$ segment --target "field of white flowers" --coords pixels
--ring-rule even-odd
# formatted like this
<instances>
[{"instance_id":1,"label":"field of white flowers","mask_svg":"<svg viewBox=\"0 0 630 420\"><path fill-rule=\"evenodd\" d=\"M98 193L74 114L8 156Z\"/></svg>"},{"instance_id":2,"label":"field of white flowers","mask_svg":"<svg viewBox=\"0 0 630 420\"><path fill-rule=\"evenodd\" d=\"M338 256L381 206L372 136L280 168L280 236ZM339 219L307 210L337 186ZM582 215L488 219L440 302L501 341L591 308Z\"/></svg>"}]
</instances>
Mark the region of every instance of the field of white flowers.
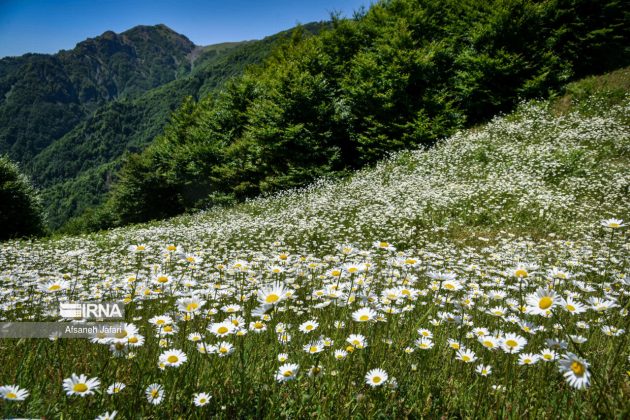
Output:
<instances>
[{"instance_id":1,"label":"field of white flowers","mask_svg":"<svg viewBox=\"0 0 630 420\"><path fill-rule=\"evenodd\" d=\"M0 339L0 417L128 418L289 417L476 417L483 418L630 417L630 343L628 339L630 298L628 229L623 221L630 216L630 97L610 107L594 97L561 113L547 102L523 104L516 113L493 120L488 125L456 134L431 149L400 153L343 181L322 181L308 188L163 222L119 229L95 235L0 243L0 320L55 320L59 301L125 301L127 330L114 339Z\"/></svg>"}]
</instances>

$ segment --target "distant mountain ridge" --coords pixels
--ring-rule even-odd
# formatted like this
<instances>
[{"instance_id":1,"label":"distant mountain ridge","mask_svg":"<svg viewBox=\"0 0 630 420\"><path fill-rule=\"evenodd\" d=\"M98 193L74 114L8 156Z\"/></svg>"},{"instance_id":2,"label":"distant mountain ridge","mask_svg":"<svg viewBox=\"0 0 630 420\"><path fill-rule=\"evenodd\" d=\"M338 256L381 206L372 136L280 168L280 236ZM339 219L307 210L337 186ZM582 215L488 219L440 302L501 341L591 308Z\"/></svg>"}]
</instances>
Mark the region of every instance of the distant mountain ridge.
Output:
<instances>
[{"instance_id":1,"label":"distant mountain ridge","mask_svg":"<svg viewBox=\"0 0 630 420\"><path fill-rule=\"evenodd\" d=\"M27 54L20 57L8 57L0 60L0 153L7 153L12 159L23 162L32 158L47 146L70 130L86 115L103 103L117 98L136 97L149 90L190 72L191 65L189 57L196 46L188 38L173 31L164 25L151 26L138 26L119 34L108 31L99 36L78 43L74 49L61 51L55 54Z\"/></svg>"}]
</instances>

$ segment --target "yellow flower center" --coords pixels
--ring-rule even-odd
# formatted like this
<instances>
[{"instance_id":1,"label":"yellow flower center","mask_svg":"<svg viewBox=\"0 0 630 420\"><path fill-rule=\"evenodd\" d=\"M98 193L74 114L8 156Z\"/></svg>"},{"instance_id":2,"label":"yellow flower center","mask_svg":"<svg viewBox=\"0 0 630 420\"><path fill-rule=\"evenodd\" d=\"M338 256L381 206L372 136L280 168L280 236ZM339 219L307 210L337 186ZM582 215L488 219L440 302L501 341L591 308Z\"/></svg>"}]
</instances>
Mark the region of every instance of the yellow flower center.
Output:
<instances>
[{"instance_id":1,"label":"yellow flower center","mask_svg":"<svg viewBox=\"0 0 630 420\"><path fill-rule=\"evenodd\" d=\"M374 376L372 380L373 382L373 383L377 384L381 382L382 381L381 377L377 376Z\"/></svg>"},{"instance_id":2,"label":"yellow flower center","mask_svg":"<svg viewBox=\"0 0 630 420\"><path fill-rule=\"evenodd\" d=\"M52 285L47 289L50 291L55 291L60 290L61 286L56 284Z\"/></svg>"},{"instance_id":3,"label":"yellow flower center","mask_svg":"<svg viewBox=\"0 0 630 420\"><path fill-rule=\"evenodd\" d=\"M575 306L571 305L572 304L567 304L566 307L567 310L571 312L574 312L576 310Z\"/></svg>"},{"instance_id":4,"label":"yellow flower center","mask_svg":"<svg viewBox=\"0 0 630 420\"><path fill-rule=\"evenodd\" d=\"M462 355L462 359L464 362L468 362L472 359L469 356L465 355L463 357Z\"/></svg>"},{"instance_id":5,"label":"yellow flower center","mask_svg":"<svg viewBox=\"0 0 630 420\"><path fill-rule=\"evenodd\" d=\"M262 322L258 321L256 322L255 322L254 326L256 329L260 329L263 328L264 324Z\"/></svg>"},{"instance_id":6,"label":"yellow flower center","mask_svg":"<svg viewBox=\"0 0 630 420\"><path fill-rule=\"evenodd\" d=\"M570 367L570 368L573 372L575 374L578 376L583 376L585 372L586 369L585 369L584 365L577 361L573 361Z\"/></svg>"},{"instance_id":7,"label":"yellow flower center","mask_svg":"<svg viewBox=\"0 0 630 420\"><path fill-rule=\"evenodd\" d=\"M167 283L169 279L168 278L167 276L162 276L158 277L157 281L160 283Z\"/></svg>"},{"instance_id":8,"label":"yellow flower center","mask_svg":"<svg viewBox=\"0 0 630 420\"><path fill-rule=\"evenodd\" d=\"M17 394L13 393L14 392L10 392L5 395L5 398L10 399L15 399L17 398Z\"/></svg>"},{"instance_id":9,"label":"yellow flower center","mask_svg":"<svg viewBox=\"0 0 630 420\"><path fill-rule=\"evenodd\" d=\"M270 294L266 297L265 302L268 303L274 303L278 301L280 297L276 294Z\"/></svg>"},{"instance_id":10,"label":"yellow flower center","mask_svg":"<svg viewBox=\"0 0 630 420\"><path fill-rule=\"evenodd\" d=\"M494 343L491 341L487 340L483 342L483 345L486 347L494 347Z\"/></svg>"},{"instance_id":11,"label":"yellow flower center","mask_svg":"<svg viewBox=\"0 0 630 420\"><path fill-rule=\"evenodd\" d=\"M290 370L288 370L284 372L283 375L283 376L288 377L292 375L294 373Z\"/></svg>"},{"instance_id":12,"label":"yellow flower center","mask_svg":"<svg viewBox=\"0 0 630 420\"><path fill-rule=\"evenodd\" d=\"M204 404L205 404L207 400L205 398L201 398L200 400L199 398L199 403Z\"/></svg>"},{"instance_id":13,"label":"yellow flower center","mask_svg":"<svg viewBox=\"0 0 630 420\"><path fill-rule=\"evenodd\" d=\"M134 337L129 338L129 343L136 344L134 343L138 343L139 339L138 338L134 336Z\"/></svg>"},{"instance_id":14,"label":"yellow flower center","mask_svg":"<svg viewBox=\"0 0 630 420\"><path fill-rule=\"evenodd\" d=\"M516 278L517 277L525 278L528 277L528 273L525 269L519 268L521 269L517 269L514 274L515 274Z\"/></svg>"},{"instance_id":15,"label":"yellow flower center","mask_svg":"<svg viewBox=\"0 0 630 420\"><path fill-rule=\"evenodd\" d=\"M553 302L553 300L552 298L548 296L543 296L539 301L539 308L544 310L547 309L552 306Z\"/></svg>"},{"instance_id":16,"label":"yellow flower center","mask_svg":"<svg viewBox=\"0 0 630 420\"><path fill-rule=\"evenodd\" d=\"M317 352L318 348L315 346L310 346L309 350L312 354L313 353Z\"/></svg>"},{"instance_id":17,"label":"yellow flower center","mask_svg":"<svg viewBox=\"0 0 630 420\"><path fill-rule=\"evenodd\" d=\"M515 340L511 339L506 341L506 345L511 348L517 347L518 345L518 344Z\"/></svg>"},{"instance_id":18,"label":"yellow flower center","mask_svg":"<svg viewBox=\"0 0 630 420\"><path fill-rule=\"evenodd\" d=\"M222 326L218 328L217 332L220 334L224 334L228 332L230 330L227 327L223 326Z\"/></svg>"},{"instance_id":19,"label":"yellow flower center","mask_svg":"<svg viewBox=\"0 0 630 420\"><path fill-rule=\"evenodd\" d=\"M224 354L228 352L228 349L225 347L221 347L219 350L220 353Z\"/></svg>"},{"instance_id":20,"label":"yellow flower center","mask_svg":"<svg viewBox=\"0 0 630 420\"><path fill-rule=\"evenodd\" d=\"M308 325L304 328L308 331L310 331L314 329L314 326L309 324L310 325Z\"/></svg>"},{"instance_id":21,"label":"yellow flower center","mask_svg":"<svg viewBox=\"0 0 630 420\"><path fill-rule=\"evenodd\" d=\"M359 320L364 322L369 320L369 316L367 315L363 315L361 316L360 316Z\"/></svg>"},{"instance_id":22,"label":"yellow flower center","mask_svg":"<svg viewBox=\"0 0 630 420\"><path fill-rule=\"evenodd\" d=\"M121 339L127 337L127 333L128 334L126 330L123 330L115 334L115 338Z\"/></svg>"},{"instance_id":23,"label":"yellow flower center","mask_svg":"<svg viewBox=\"0 0 630 420\"><path fill-rule=\"evenodd\" d=\"M88 386L86 384L82 383L78 383L73 386L73 391L78 392L84 392L88 390Z\"/></svg>"},{"instance_id":24,"label":"yellow flower center","mask_svg":"<svg viewBox=\"0 0 630 420\"><path fill-rule=\"evenodd\" d=\"M608 224L608 227L613 228L619 228L620 226L620 224L615 222L612 222Z\"/></svg>"},{"instance_id":25,"label":"yellow flower center","mask_svg":"<svg viewBox=\"0 0 630 420\"><path fill-rule=\"evenodd\" d=\"M177 356L176 355L172 355L168 357L167 360L170 363L175 363L179 360Z\"/></svg>"},{"instance_id":26,"label":"yellow flower center","mask_svg":"<svg viewBox=\"0 0 630 420\"><path fill-rule=\"evenodd\" d=\"M137 249L139 251L143 251L145 250L145 246L137 246L136 250Z\"/></svg>"},{"instance_id":27,"label":"yellow flower center","mask_svg":"<svg viewBox=\"0 0 630 420\"><path fill-rule=\"evenodd\" d=\"M186 307L187 311L193 311L199 307L198 303L194 302L190 302Z\"/></svg>"},{"instance_id":28,"label":"yellow flower center","mask_svg":"<svg viewBox=\"0 0 630 420\"><path fill-rule=\"evenodd\" d=\"M159 395L159 391L155 389L151 390L151 395L154 399L155 398Z\"/></svg>"}]
</instances>

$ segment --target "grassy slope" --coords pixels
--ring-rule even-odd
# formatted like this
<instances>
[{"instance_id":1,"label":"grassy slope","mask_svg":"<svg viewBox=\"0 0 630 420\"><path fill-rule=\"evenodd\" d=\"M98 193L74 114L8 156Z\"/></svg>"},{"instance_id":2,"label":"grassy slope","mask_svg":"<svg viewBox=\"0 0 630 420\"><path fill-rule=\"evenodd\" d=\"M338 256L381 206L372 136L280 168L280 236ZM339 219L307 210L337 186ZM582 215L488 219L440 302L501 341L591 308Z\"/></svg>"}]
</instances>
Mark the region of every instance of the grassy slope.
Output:
<instances>
[{"instance_id":1,"label":"grassy slope","mask_svg":"<svg viewBox=\"0 0 630 420\"><path fill-rule=\"evenodd\" d=\"M629 395L627 334L611 337L628 322L619 308L596 310L596 297L627 307L630 285L622 276L629 263L625 230L609 231L599 225L607 217L629 218L630 129L627 68L607 77L581 81L568 87L566 96L550 102L524 104L515 113L446 139L430 150L403 152L342 182L322 182L305 189L164 222L129 227L87 236L3 243L0 256L4 318L43 317L32 299L55 306L55 294L31 298L31 288L63 277L80 288L60 293L68 299L131 299L130 290L138 293L126 310L146 340L145 345L131 349L134 359L109 358L107 347L81 341L37 342L0 341L0 382L18 384L32 392L25 404L0 405L2 415L93 416L115 409L127 416L233 417L260 414L288 416L407 416L516 417L627 416ZM555 362L518 366L519 356L484 349L475 338L474 327L519 334L528 340L523 353L540 353L549 338L567 339L566 333L583 336L587 343L568 346L589 360L592 386L587 390L575 390L566 384ZM293 290L293 298L273 313L266 332L218 338L204 330L208 324L225 320L224 305L242 305L242 315L249 323L261 285L278 280ZM177 321L181 332L167 339L166 347L182 349L189 358L183 366L162 372L155 367L162 351L147 320L158 314L177 314L175 299L192 293L209 301L203 309L215 308L189 322ZM570 295L590 309L574 316L555 306L553 319L517 311L520 300L553 281L558 295ZM120 396L63 397L61 381L73 372L100 377L103 389L117 379L128 385ZM231 342L237 350L228 357L199 354L185 336L192 331L202 332L205 343ZM287 352L291 362L300 364L298 379L281 385L274 381L278 353ZM369 346L351 351L344 361L335 361L332 352L349 346L345 340L351 332L365 335ZM442 283L430 280L430 272L452 271L462 283L460 291L438 290ZM389 373L388 386L371 390L363 380L367 371L378 366ZM147 403L142 390L153 381L165 385L166 400L156 407ZM355 323L350 315L363 304L378 310L383 323ZM463 364L449 346L449 338L476 352L477 363ZM317 355L306 354L301 348L321 335L335 343ZM167 243L179 245L200 260L190 265L165 251ZM420 327L432 331L434 348L422 351L415 343ZM152 282L159 271L178 281L162 294ZM208 407L196 408L191 403L193 393L203 391L214 395ZM415 298L393 301L386 297L393 286L413 291ZM281 346L272 330L284 322L293 340ZM519 284L513 270L520 263L530 263L528 279ZM315 333L303 334L297 326L311 318L320 324ZM351 276L348 264L370 264L369 272ZM479 362L492 366L492 374L484 378L473 371ZM569 280L553 279L548 272L554 267L569 273ZM379 250L372 242L387 241L400 251ZM146 253L132 254L127 245L146 243ZM321 379L306 375L314 364L324 369ZM188 289L180 285L182 279L198 282ZM355 250L349 254L339 246L352 243ZM336 320L345 322L344 329L334 328ZM340 280L334 275L336 267L344 273Z\"/></svg>"}]
</instances>

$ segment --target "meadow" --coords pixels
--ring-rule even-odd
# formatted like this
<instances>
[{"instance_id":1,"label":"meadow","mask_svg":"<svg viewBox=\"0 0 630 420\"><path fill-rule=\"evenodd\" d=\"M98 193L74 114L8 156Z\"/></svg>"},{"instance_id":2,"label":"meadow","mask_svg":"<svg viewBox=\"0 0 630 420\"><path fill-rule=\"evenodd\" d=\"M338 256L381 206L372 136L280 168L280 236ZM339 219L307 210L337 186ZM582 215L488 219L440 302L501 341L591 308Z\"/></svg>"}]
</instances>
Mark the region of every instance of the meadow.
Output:
<instances>
[{"instance_id":1,"label":"meadow","mask_svg":"<svg viewBox=\"0 0 630 420\"><path fill-rule=\"evenodd\" d=\"M59 301L125 301L126 331L113 339L13 339L0 341L0 417L101 418L315 417L322 418L629 418L630 358L628 338L630 299L628 221L630 206L630 96L609 91L593 79L574 86L573 93L557 100L525 102L513 113L440 141L434 148L400 152L342 181L321 180L311 186L171 220L121 228L94 234L0 243L0 320L55 320ZM628 69L615 75L628 80Z\"/></svg>"}]
</instances>

